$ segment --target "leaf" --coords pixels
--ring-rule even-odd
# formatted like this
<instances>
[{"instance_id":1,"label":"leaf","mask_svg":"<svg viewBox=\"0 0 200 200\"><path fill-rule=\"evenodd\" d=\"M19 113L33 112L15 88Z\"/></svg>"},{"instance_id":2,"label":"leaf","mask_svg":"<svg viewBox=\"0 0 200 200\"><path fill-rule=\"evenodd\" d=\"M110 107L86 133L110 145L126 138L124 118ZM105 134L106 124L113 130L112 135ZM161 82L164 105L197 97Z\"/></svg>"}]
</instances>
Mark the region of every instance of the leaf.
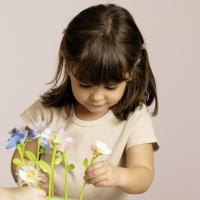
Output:
<instances>
[{"instance_id":1,"label":"leaf","mask_svg":"<svg viewBox=\"0 0 200 200\"><path fill-rule=\"evenodd\" d=\"M69 164L67 168L69 172L72 171L75 167L75 165L73 164Z\"/></svg>"},{"instance_id":2,"label":"leaf","mask_svg":"<svg viewBox=\"0 0 200 200\"><path fill-rule=\"evenodd\" d=\"M60 156L55 159L55 164L58 165L62 162L63 159L61 155L58 155Z\"/></svg>"},{"instance_id":3,"label":"leaf","mask_svg":"<svg viewBox=\"0 0 200 200\"><path fill-rule=\"evenodd\" d=\"M38 162L36 161L28 161L28 165L33 166Z\"/></svg>"},{"instance_id":4,"label":"leaf","mask_svg":"<svg viewBox=\"0 0 200 200\"><path fill-rule=\"evenodd\" d=\"M27 158L31 161L36 161L37 159L35 155L36 154L34 154L30 151L25 151L25 154Z\"/></svg>"},{"instance_id":5,"label":"leaf","mask_svg":"<svg viewBox=\"0 0 200 200\"><path fill-rule=\"evenodd\" d=\"M83 162L83 165L86 169L88 166L88 159L86 157Z\"/></svg>"},{"instance_id":6,"label":"leaf","mask_svg":"<svg viewBox=\"0 0 200 200\"><path fill-rule=\"evenodd\" d=\"M14 164L20 167L24 166L23 160L22 162L19 158L14 158L13 161Z\"/></svg>"},{"instance_id":7,"label":"leaf","mask_svg":"<svg viewBox=\"0 0 200 200\"><path fill-rule=\"evenodd\" d=\"M41 160L39 162L39 166L43 172L50 174L50 167L45 161Z\"/></svg>"},{"instance_id":8,"label":"leaf","mask_svg":"<svg viewBox=\"0 0 200 200\"><path fill-rule=\"evenodd\" d=\"M45 148L41 147L40 150L40 154L44 154L46 152Z\"/></svg>"}]
</instances>

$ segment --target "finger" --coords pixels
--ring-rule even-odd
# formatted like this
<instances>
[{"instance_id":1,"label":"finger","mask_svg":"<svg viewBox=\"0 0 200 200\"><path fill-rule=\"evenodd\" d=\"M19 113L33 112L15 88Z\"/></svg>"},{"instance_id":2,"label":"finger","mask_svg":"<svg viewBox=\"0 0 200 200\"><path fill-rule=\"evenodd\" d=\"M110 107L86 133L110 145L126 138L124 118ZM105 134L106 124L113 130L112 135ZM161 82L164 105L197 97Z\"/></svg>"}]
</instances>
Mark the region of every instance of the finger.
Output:
<instances>
[{"instance_id":1,"label":"finger","mask_svg":"<svg viewBox=\"0 0 200 200\"><path fill-rule=\"evenodd\" d=\"M109 187L110 186L107 181L103 181L105 180L101 181L92 185L96 186L94 187Z\"/></svg>"},{"instance_id":2,"label":"finger","mask_svg":"<svg viewBox=\"0 0 200 200\"><path fill-rule=\"evenodd\" d=\"M88 180L90 181L88 182L92 184L95 185L101 182L106 180L106 175L101 175L103 176L96 177L92 179Z\"/></svg>"},{"instance_id":3,"label":"finger","mask_svg":"<svg viewBox=\"0 0 200 200\"><path fill-rule=\"evenodd\" d=\"M41 183L40 188L47 193L48 191L49 185L45 183L43 184L42 185Z\"/></svg>"},{"instance_id":4,"label":"finger","mask_svg":"<svg viewBox=\"0 0 200 200\"><path fill-rule=\"evenodd\" d=\"M43 189L39 189L39 192L41 196L46 196L47 195L45 191Z\"/></svg>"},{"instance_id":5,"label":"finger","mask_svg":"<svg viewBox=\"0 0 200 200\"><path fill-rule=\"evenodd\" d=\"M87 168L86 173L88 173L94 170L95 169L103 167L105 165L105 161L101 161L97 162L93 164L92 164Z\"/></svg>"},{"instance_id":6,"label":"finger","mask_svg":"<svg viewBox=\"0 0 200 200\"><path fill-rule=\"evenodd\" d=\"M97 177L104 175L106 172L106 168L104 167L100 167L102 168L97 168L92 171L88 172L90 173L85 174L85 177L83 177L87 180Z\"/></svg>"},{"instance_id":7,"label":"finger","mask_svg":"<svg viewBox=\"0 0 200 200\"><path fill-rule=\"evenodd\" d=\"M41 189L38 189L39 195L42 197L46 197L47 195L45 191Z\"/></svg>"}]
</instances>

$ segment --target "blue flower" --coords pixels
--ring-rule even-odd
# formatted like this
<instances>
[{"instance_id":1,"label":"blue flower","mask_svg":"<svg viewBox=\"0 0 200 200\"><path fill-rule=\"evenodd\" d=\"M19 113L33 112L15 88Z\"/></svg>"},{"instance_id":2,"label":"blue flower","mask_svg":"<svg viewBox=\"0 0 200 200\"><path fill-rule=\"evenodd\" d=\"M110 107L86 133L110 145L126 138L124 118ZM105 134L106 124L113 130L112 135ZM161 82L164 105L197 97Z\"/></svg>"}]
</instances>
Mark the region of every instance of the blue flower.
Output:
<instances>
[{"instance_id":1,"label":"blue flower","mask_svg":"<svg viewBox=\"0 0 200 200\"><path fill-rule=\"evenodd\" d=\"M19 144L23 144L26 139L28 134L27 130L23 129L25 128L21 129L13 128L15 129L12 129L11 133L10 131L11 136L8 140L8 143L6 147L8 149L15 147Z\"/></svg>"},{"instance_id":2,"label":"blue flower","mask_svg":"<svg viewBox=\"0 0 200 200\"><path fill-rule=\"evenodd\" d=\"M47 151L51 151L52 150L52 146L50 142L46 139L42 137L41 138L41 144L40 145Z\"/></svg>"},{"instance_id":3,"label":"blue flower","mask_svg":"<svg viewBox=\"0 0 200 200\"><path fill-rule=\"evenodd\" d=\"M28 140L32 140L38 138L39 136L38 131L36 129L32 129L27 126L24 128L27 132L28 132L27 137Z\"/></svg>"}]
</instances>

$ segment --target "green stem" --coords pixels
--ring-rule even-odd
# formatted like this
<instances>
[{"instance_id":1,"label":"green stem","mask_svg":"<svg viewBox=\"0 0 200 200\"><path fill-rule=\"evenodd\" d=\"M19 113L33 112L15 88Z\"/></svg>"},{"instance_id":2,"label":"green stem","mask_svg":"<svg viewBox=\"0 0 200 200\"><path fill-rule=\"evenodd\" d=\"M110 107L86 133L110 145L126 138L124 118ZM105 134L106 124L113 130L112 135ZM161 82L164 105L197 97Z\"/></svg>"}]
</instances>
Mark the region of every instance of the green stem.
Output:
<instances>
[{"instance_id":1,"label":"green stem","mask_svg":"<svg viewBox=\"0 0 200 200\"><path fill-rule=\"evenodd\" d=\"M26 144L28 141L29 140L25 140L24 143L21 144L22 157L23 156L24 157L25 150Z\"/></svg>"},{"instance_id":2,"label":"green stem","mask_svg":"<svg viewBox=\"0 0 200 200\"><path fill-rule=\"evenodd\" d=\"M55 189L54 182L54 169L53 167L52 178L52 183L51 196L54 197L54 187Z\"/></svg>"},{"instance_id":3,"label":"green stem","mask_svg":"<svg viewBox=\"0 0 200 200\"><path fill-rule=\"evenodd\" d=\"M39 183L36 183L36 188L39 189L40 189Z\"/></svg>"},{"instance_id":4,"label":"green stem","mask_svg":"<svg viewBox=\"0 0 200 200\"><path fill-rule=\"evenodd\" d=\"M91 164L95 164L94 163L98 156L94 156L91 161Z\"/></svg>"},{"instance_id":5,"label":"green stem","mask_svg":"<svg viewBox=\"0 0 200 200\"><path fill-rule=\"evenodd\" d=\"M40 151L41 137L38 138L37 151L37 161L39 161Z\"/></svg>"},{"instance_id":6,"label":"green stem","mask_svg":"<svg viewBox=\"0 0 200 200\"><path fill-rule=\"evenodd\" d=\"M78 200L83 200L83 196L86 184L85 180L84 183L81 189L80 195L80 199Z\"/></svg>"},{"instance_id":7,"label":"green stem","mask_svg":"<svg viewBox=\"0 0 200 200\"><path fill-rule=\"evenodd\" d=\"M17 149L20 156L20 158L24 165L25 165L24 158L22 150L21 144L17 144Z\"/></svg>"},{"instance_id":8,"label":"green stem","mask_svg":"<svg viewBox=\"0 0 200 200\"><path fill-rule=\"evenodd\" d=\"M86 184L85 180L84 183L81 189L80 195L80 199L78 200L83 200L83 196L86 185ZM95 160L97 159L98 155L96 155L92 157L90 164L94 164Z\"/></svg>"},{"instance_id":9,"label":"green stem","mask_svg":"<svg viewBox=\"0 0 200 200\"><path fill-rule=\"evenodd\" d=\"M50 200L52 196L52 182L53 184L52 180L53 176L53 171L55 162L55 158L57 150L57 146L59 145L55 144L54 144L53 148L52 157L50 169L49 185L48 198L48 200Z\"/></svg>"},{"instance_id":10,"label":"green stem","mask_svg":"<svg viewBox=\"0 0 200 200\"><path fill-rule=\"evenodd\" d=\"M68 174L67 159L67 152L63 152L65 153L62 153L63 161L64 161L65 173L65 193L64 200L68 200Z\"/></svg>"}]
</instances>

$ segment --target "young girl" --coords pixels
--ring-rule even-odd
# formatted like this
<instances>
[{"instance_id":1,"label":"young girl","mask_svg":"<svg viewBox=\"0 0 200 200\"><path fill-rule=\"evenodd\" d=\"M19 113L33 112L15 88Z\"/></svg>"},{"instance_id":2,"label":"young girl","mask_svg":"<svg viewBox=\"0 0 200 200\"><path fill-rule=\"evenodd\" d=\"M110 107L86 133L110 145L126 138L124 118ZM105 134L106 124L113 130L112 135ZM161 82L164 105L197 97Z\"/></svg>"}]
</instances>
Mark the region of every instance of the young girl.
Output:
<instances>
[{"instance_id":1,"label":"young girl","mask_svg":"<svg viewBox=\"0 0 200 200\"><path fill-rule=\"evenodd\" d=\"M59 53L59 61L56 75L53 81L55 83L51 89L41 96L42 97L21 114L22 119L29 125L45 121L48 125L52 124L65 129L67 135L71 136L75 141L73 148L69 153L69 159L73 161L77 168L69 178L69 197L74 198L78 198L84 180L88 183L85 193L85 199L92 200L124 200L129 198L130 194L136 194L145 192L149 187L153 179L154 170L153 163L153 150L158 150L158 144L154 132L150 115L147 110L147 106L150 106L154 101L155 105L153 115L157 115L158 105L155 80L150 67L148 57L143 38L130 13L125 9L119 6L112 4L106 4L89 7L78 14L69 24L65 30L61 43ZM95 164L91 165L85 170L82 165L83 159L91 157L91 144L96 140L101 140L110 146L113 154L100 158ZM61 165L55 169L55 191L56 195L63 196L64 190L64 167ZM27 146L35 153L37 142L33 142ZM43 159L49 161L51 155L45 154Z\"/></svg>"}]
</instances>

